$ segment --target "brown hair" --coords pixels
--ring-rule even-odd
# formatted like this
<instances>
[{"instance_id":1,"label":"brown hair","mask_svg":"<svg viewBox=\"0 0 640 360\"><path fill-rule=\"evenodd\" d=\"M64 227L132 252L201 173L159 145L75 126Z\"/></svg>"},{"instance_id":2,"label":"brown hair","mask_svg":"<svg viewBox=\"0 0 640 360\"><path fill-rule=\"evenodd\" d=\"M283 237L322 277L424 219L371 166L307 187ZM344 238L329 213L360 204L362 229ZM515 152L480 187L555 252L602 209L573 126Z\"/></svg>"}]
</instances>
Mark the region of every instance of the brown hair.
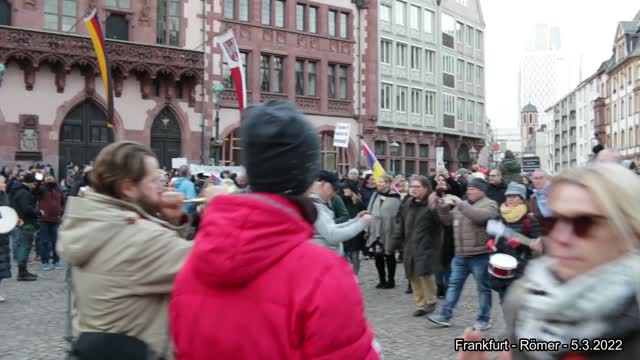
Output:
<instances>
[{"instance_id":1,"label":"brown hair","mask_svg":"<svg viewBox=\"0 0 640 360\"><path fill-rule=\"evenodd\" d=\"M432 190L431 185L431 181L426 177L421 175L412 178L411 181L418 181L423 187L427 189L427 197L431 192Z\"/></svg>"},{"instance_id":2,"label":"brown hair","mask_svg":"<svg viewBox=\"0 0 640 360\"><path fill-rule=\"evenodd\" d=\"M121 141L109 145L102 149L97 156L94 169L90 173L90 179L93 187L97 193L121 199L122 195L119 191L118 186L121 181L125 179L129 179L136 183L142 180L147 174L145 160L148 156L155 158L155 154L147 147L139 143L128 141Z\"/></svg>"},{"instance_id":3,"label":"brown hair","mask_svg":"<svg viewBox=\"0 0 640 360\"><path fill-rule=\"evenodd\" d=\"M511 150L507 150L504 155L504 158L507 159L515 159L515 155L514 154Z\"/></svg>"},{"instance_id":4,"label":"brown hair","mask_svg":"<svg viewBox=\"0 0 640 360\"><path fill-rule=\"evenodd\" d=\"M391 176L387 175L384 175L379 178L385 181L385 183L386 183L390 185L393 183L393 178Z\"/></svg>"}]
</instances>

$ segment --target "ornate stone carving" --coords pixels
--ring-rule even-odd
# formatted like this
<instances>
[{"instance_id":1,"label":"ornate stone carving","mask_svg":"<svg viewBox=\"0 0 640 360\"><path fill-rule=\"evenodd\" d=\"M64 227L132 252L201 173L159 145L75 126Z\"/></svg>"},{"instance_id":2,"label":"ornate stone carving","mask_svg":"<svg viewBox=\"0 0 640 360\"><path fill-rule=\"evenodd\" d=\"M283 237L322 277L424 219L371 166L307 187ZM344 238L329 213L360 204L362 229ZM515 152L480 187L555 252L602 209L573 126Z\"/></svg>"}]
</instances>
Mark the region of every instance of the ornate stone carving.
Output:
<instances>
[{"instance_id":1,"label":"ornate stone carving","mask_svg":"<svg viewBox=\"0 0 640 360\"><path fill-rule=\"evenodd\" d=\"M261 93L260 96L260 102L264 102L272 99L285 100L287 99L287 96L285 94L265 93Z\"/></svg>"},{"instance_id":2,"label":"ornate stone carving","mask_svg":"<svg viewBox=\"0 0 640 360\"><path fill-rule=\"evenodd\" d=\"M328 103L328 111L332 113L349 114L353 114L353 106L351 102L350 101L338 100L329 100Z\"/></svg>"},{"instance_id":3,"label":"ornate stone carving","mask_svg":"<svg viewBox=\"0 0 640 360\"><path fill-rule=\"evenodd\" d=\"M95 93L95 76L93 72L91 71L85 71L83 75L84 75L85 79L85 90L87 95L92 97Z\"/></svg>"},{"instance_id":4,"label":"ornate stone carving","mask_svg":"<svg viewBox=\"0 0 640 360\"><path fill-rule=\"evenodd\" d=\"M58 68L55 73L55 81L56 89L58 93L63 93L66 83L66 73L64 69Z\"/></svg>"},{"instance_id":5,"label":"ornate stone carving","mask_svg":"<svg viewBox=\"0 0 640 360\"><path fill-rule=\"evenodd\" d=\"M286 43L286 39L287 35L286 33L281 31L277 31L276 34L276 43L279 45L285 45Z\"/></svg>"},{"instance_id":6,"label":"ornate stone carving","mask_svg":"<svg viewBox=\"0 0 640 360\"><path fill-rule=\"evenodd\" d=\"M263 29L262 32L262 40L269 42L273 42L274 34L273 30L267 29Z\"/></svg>"},{"instance_id":7,"label":"ornate stone carving","mask_svg":"<svg viewBox=\"0 0 640 360\"><path fill-rule=\"evenodd\" d=\"M320 110L320 99L318 98L306 97L297 96L299 97L296 97L296 103L298 107L304 111L319 112Z\"/></svg>"},{"instance_id":8,"label":"ornate stone carving","mask_svg":"<svg viewBox=\"0 0 640 360\"><path fill-rule=\"evenodd\" d=\"M23 66L24 75L25 89L29 91L33 90L33 88L35 81L35 67L30 64L26 64L28 65Z\"/></svg>"},{"instance_id":9,"label":"ornate stone carving","mask_svg":"<svg viewBox=\"0 0 640 360\"><path fill-rule=\"evenodd\" d=\"M94 8L96 8L97 4L97 0L89 0L87 4L87 8L85 12L86 15L89 15Z\"/></svg>"},{"instance_id":10,"label":"ornate stone carving","mask_svg":"<svg viewBox=\"0 0 640 360\"><path fill-rule=\"evenodd\" d=\"M302 48L307 48L308 46L308 37L306 36L301 34L297 34L296 43L297 41L297 47Z\"/></svg>"},{"instance_id":11,"label":"ornate stone carving","mask_svg":"<svg viewBox=\"0 0 640 360\"><path fill-rule=\"evenodd\" d=\"M124 80L124 76L119 73L117 73L113 75L114 89L114 95L117 97L121 97L122 93Z\"/></svg>"},{"instance_id":12,"label":"ornate stone carving","mask_svg":"<svg viewBox=\"0 0 640 360\"><path fill-rule=\"evenodd\" d=\"M351 55L352 51L353 44L348 42L336 40L330 40L329 49L329 51L333 53Z\"/></svg>"},{"instance_id":13,"label":"ornate stone carving","mask_svg":"<svg viewBox=\"0 0 640 360\"><path fill-rule=\"evenodd\" d=\"M150 13L151 11L151 7L149 3L149 0L144 0L144 3L142 7L142 10L138 19L138 23L143 26L150 26L151 24L151 18Z\"/></svg>"},{"instance_id":14,"label":"ornate stone carving","mask_svg":"<svg viewBox=\"0 0 640 360\"><path fill-rule=\"evenodd\" d=\"M329 51L333 53L338 53L338 46L339 48L338 41L336 40L330 40L329 47Z\"/></svg>"},{"instance_id":15,"label":"ornate stone carving","mask_svg":"<svg viewBox=\"0 0 640 360\"><path fill-rule=\"evenodd\" d=\"M23 4L23 8L29 10L37 10L38 8L38 1L36 0L24 0Z\"/></svg>"},{"instance_id":16,"label":"ornate stone carving","mask_svg":"<svg viewBox=\"0 0 640 360\"><path fill-rule=\"evenodd\" d=\"M240 25L239 28L239 35L241 39L245 39L250 40L251 38L251 29L247 26Z\"/></svg>"},{"instance_id":17,"label":"ornate stone carving","mask_svg":"<svg viewBox=\"0 0 640 360\"><path fill-rule=\"evenodd\" d=\"M343 42L341 42L340 46L340 50L342 54L351 55L351 51L353 46L351 43Z\"/></svg>"},{"instance_id":18,"label":"ornate stone carving","mask_svg":"<svg viewBox=\"0 0 640 360\"><path fill-rule=\"evenodd\" d=\"M38 121L39 119L37 115L19 115L19 126L20 130L19 132L20 136L19 141L20 147L20 151L25 152L39 152L38 133Z\"/></svg>"},{"instance_id":19,"label":"ornate stone carving","mask_svg":"<svg viewBox=\"0 0 640 360\"><path fill-rule=\"evenodd\" d=\"M33 30L10 28L1 28L0 33L0 59L5 62L11 59L22 60L28 62L30 66L37 69L41 61L53 55L60 59L67 71L74 65L89 66L97 74L98 70L94 52L89 38L47 33ZM204 58L202 52L141 44L111 42L107 39L107 47L113 68L120 68L125 74L135 69L148 73L153 78L160 72L169 72L175 79L185 74L192 74L197 82L201 84L204 71ZM28 90L34 80L25 72L25 80Z\"/></svg>"}]
</instances>

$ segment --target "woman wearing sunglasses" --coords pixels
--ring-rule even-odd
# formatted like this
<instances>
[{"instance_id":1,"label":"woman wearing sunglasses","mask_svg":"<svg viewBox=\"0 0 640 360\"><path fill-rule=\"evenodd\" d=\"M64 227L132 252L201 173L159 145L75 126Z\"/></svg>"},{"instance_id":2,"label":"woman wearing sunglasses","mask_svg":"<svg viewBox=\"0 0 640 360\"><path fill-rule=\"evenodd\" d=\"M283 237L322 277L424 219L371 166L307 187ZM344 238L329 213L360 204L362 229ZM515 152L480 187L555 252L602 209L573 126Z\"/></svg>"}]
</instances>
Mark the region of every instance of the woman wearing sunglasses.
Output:
<instances>
[{"instance_id":1,"label":"woman wearing sunglasses","mask_svg":"<svg viewBox=\"0 0 640 360\"><path fill-rule=\"evenodd\" d=\"M640 359L640 178L631 171L613 163L596 163L587 167L569 169L552 180L548 203L552 216L548 237L545 238L545 257L530 262L523 278L513 284L507 294L503 308L508 337L512 344L535 339L540 345L559 344L556 349L545 351L523 351L517 348L501 355L500 359L525 360L576 360L580 359L599 360L603 359L612 360ZM488 359L490 354L467 352L460 354L460 360ZM467 330L464 335L465 340L476 341L482 337L482 333Z\"/></svg>"}]
</instances>

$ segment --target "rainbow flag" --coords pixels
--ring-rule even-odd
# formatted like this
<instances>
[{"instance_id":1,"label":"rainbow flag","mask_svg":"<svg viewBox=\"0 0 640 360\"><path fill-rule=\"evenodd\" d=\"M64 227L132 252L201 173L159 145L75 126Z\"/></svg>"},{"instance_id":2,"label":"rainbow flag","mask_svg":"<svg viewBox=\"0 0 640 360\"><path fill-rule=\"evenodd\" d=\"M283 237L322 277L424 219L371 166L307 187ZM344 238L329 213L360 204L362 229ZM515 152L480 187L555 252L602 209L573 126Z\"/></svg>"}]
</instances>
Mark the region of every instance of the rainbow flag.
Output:
<instances>
[{"instance_id":1,"label":"rainbow flag","mask_svg":"<svg viewBox=\"0 0 640 360\"><path fill-rule=\"evenodd\" d=\"M110 61L107 55L104 38L97 15L97 10L95 7L90 14L83 19L86 25L95 50L98 63L104 87L107 104L107 126L110 128L114 128L113 117L114 110L113 97L113 92Z\"/></svg>"},{"instance_id":2,"label":"rainbow flag","mask_svg":"<svg viewBox=\"0 0 640 360\"><path fill-rule=\"evenodd\" d=\"M364 141L362 143L363 151L368 163L369 167L372 169L373 173L374 180L377 182L380 177L386 173L382 166L376 157L374 153L367 145Z\"/></svg>"}]
</instances>

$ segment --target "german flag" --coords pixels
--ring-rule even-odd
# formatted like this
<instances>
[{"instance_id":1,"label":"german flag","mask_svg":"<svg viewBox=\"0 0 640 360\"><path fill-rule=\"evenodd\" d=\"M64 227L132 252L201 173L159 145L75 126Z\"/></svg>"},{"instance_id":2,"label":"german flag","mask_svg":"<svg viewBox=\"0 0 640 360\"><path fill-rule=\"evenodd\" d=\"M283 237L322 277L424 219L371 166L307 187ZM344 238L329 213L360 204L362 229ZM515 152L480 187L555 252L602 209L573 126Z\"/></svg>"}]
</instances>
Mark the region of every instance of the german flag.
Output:
<instances>
[{"instance_id":1,"label":"german flag","mask_svg":"<svg viewBox=\"0 0 640 360\"><path fill-rule=\"evenodd\" d=\"M88 16L83 19L86 25L95 50L107 101L107 126L114 129L113 116L114 111L112 79L110 62L106 50L104 37L99 22L96 8L95 7Z\"/></svg>"}]
</instances>

